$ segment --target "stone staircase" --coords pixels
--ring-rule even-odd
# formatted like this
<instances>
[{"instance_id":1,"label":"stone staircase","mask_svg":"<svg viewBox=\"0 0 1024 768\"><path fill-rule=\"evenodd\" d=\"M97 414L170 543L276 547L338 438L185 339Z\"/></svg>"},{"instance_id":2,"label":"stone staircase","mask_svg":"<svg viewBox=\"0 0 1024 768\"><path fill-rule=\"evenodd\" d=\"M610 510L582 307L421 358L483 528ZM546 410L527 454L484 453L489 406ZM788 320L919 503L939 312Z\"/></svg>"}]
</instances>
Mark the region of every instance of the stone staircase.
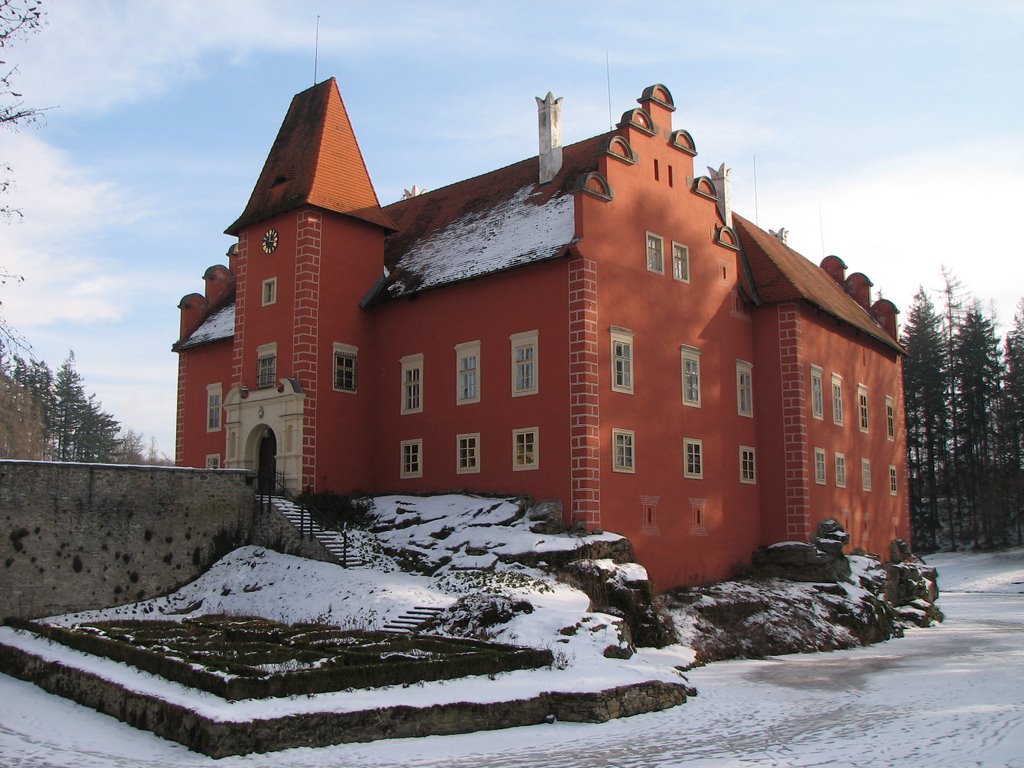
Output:
<instances>
[{"instance_id":1,"label":"stone staircase","mask_svg":"<svg viewBox=\"0 0 1024 768\"><path fill-rule=\"evenodd\" d=\"M347 568L364 566L363 562L351 547L346 548L343 534L333 531L325 530L311 518L308 512L303 513L299 506L283 497L273 496L270 501L275 510L287 519L304 535L312 534L313 539L319 542L339 565Z\"/></svg>"},{"instance_id":2,"label":"stone staircase","mask_svg":"<svg viewBox=\"0 0 1024 768\"><path fill-rule=\"evenodd\" d=\"M417 606L406 611L383 627L383 631L398 633L410 633L419 630L430 620L444 612L445 608L436 606Z\"/></svg>"}]
</instances>

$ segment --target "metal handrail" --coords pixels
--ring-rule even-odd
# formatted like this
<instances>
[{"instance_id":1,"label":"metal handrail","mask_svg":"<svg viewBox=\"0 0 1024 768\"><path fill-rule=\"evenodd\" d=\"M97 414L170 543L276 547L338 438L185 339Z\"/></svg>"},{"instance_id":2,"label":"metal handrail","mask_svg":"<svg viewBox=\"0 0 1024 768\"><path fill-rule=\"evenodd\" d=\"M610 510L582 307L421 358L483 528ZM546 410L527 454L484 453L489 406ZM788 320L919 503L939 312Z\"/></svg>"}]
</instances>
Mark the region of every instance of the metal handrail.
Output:
<instances>
[{"instance_id":1,"label":"metal handrail","mask_svg":"<svg viewBox=\"0 0 1024 768\"><path fill-rule=\"evenodd\" d=\"M299 528L300 540L307 535L307 519L308 521L308 541L314 541L313 524L314 516L324 519L322 513L311 503L304 501L300 501L298 496L289 489L286 482L286 475L282 472L276 472L271 493L267 494L257 493L257 500L259 508L268 513L272 508L272 497L278 496L296 505L299 510ZM341 531L342 537L342 567L347 567L349 545L348 524L343 522Z\"/></svg>"}]
</instances>

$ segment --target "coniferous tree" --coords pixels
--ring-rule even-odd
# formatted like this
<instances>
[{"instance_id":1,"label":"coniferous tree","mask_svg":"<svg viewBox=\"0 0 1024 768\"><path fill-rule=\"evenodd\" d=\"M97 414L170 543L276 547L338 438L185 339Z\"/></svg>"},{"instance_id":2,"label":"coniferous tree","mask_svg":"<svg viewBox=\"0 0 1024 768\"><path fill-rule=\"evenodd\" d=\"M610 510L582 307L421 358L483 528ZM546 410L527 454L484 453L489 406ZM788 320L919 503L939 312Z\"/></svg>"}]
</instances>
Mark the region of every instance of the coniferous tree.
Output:
<instances>
[{"instance_id":1,"label":"coniferous tree","mask_svg":"<svg viewBox=\"0 0 1024 768\"><path fill-rule=\"evenodd\" d=\"M956 397L952 409L957 414L954 442L961 499L966 510L971 538L975 545L993 546L1003 541L1006 522L1000 519L996 490L995 456L996 440L996 407L999 399L1002 364L999 344L993 320L985 315L976 302L967 310L955 336L953 366Z\"/></svg>"},{"instance_id":2,"label":"coniferous tree","mask_svg":"<svg viewBox=\"0 0 1024 768\"><path fill-rule=\"evenodd\" d=\"M903 370L912 530L914 542L922 549L933 551L939 547L940 503L947 435L946 394L947 368L942 329L942 320L925 290L920 288L913 301L903 333L902 342L907 350Z\"/></svg>"},{"instance_id":3,"label":"coniferous tree","mask_svg":"<svg viewBox=\"0 0 1024 768\"><path fill-rule=\"evenodd\" d=\"M1005 489L1003 496L1006 507L1006 518L1018 546L1024 544L1024 299L1018 305L1013 327L1007 334L1005 342L1004 375L1000 411L999 415L1001 444L1002 483Z\"/></svg>"}]
</instances>

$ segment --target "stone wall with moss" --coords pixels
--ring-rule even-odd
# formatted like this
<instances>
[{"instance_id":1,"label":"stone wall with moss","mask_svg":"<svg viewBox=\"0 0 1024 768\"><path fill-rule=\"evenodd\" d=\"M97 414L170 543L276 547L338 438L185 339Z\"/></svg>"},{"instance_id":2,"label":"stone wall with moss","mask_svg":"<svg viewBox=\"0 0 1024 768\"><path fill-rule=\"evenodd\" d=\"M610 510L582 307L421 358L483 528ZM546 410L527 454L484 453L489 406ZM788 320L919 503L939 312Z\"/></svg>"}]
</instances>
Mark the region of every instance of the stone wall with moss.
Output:
<instances>
[{"instance_id":1,"label":"stone wall with moss","mask_svg":"<svg viewBox=\"0 0 1024 768\"><path fill-rule=\"evenodd\" d=\"M0 618L10 616L32 618L125 603L167 592L193 580L226 552L251 540L256 525L251 474L243 471L11 461L0 461Z\"/></svg>"}]
</instances>

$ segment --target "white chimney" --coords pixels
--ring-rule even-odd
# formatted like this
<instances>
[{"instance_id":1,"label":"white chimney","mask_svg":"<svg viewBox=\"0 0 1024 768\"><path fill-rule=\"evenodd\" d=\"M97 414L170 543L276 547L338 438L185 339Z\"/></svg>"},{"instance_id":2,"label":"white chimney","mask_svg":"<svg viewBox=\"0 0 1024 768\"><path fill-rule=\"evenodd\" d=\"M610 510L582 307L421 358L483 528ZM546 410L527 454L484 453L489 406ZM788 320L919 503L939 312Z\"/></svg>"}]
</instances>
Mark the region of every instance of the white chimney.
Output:
<instances>
[{"instance_id":1,"label":"white chimney","mask_svg":"<svg viewBox=\"0 0 1024 768\"><path fill-rule=\"evenodd\" d=\"M731 168L727 168L724 163L717 169L708 167L710 177L714 183L718 194L718 201L717 206L726 226L732 227L731 192L731 184L730 180L731 172Z\"/></svg>"},{"instance_id":2,"label":"white chimney","mask_svg":"<svg viewBox=\"0 0 1024 768\"><path fill-rule=\"evenodd\" d=\"M562 165L561 112L562 97L555 99L549 90L545 99L536 98L538 109L539 141L539 182L543 184L551 181L559 171Z\"/></svg>"}]
</instances>

